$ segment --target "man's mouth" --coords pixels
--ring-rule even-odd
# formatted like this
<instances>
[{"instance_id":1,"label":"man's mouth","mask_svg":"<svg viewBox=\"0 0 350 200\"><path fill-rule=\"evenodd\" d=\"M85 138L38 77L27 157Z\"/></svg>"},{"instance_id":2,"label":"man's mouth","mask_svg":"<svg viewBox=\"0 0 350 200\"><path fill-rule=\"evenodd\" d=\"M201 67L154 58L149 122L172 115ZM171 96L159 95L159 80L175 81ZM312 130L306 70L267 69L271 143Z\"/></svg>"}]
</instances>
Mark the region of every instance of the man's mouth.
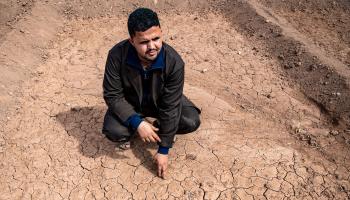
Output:
<instances>
[{"instance_id":1,"label":"man's mouth","mask_svg":"<svg viewBox=\"0 0 350 200\"><path fill-rule=\"evenodd\" d=\"M147 54L152 56L156 54L158 52L155 50L149 50L147 53Z\"/></svg>"}]
</instances>

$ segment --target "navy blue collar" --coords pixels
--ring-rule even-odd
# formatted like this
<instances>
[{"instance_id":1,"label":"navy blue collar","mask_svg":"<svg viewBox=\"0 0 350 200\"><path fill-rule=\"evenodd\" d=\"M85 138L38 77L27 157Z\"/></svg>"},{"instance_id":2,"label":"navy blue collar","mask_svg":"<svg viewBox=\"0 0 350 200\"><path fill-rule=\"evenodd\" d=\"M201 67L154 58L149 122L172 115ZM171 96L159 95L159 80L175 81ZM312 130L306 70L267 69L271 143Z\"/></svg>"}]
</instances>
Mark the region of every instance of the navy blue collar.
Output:
<instances>
[{"instance_id":1,"label":"navy blue collar","mask_svg":"<svg viewBox=\"0 0 350 200\"><path fill-rule=\"evenodd\" d=\"M132 67L139 70L143 70L141 63L136 50L132 45L130 45L127 55L126 63ZM164 48L162 47L159 54L158 54L156 58L152 63L149 69L148 70L162 69L165 67L165 63Z\"/></svg>"}]
</instances>

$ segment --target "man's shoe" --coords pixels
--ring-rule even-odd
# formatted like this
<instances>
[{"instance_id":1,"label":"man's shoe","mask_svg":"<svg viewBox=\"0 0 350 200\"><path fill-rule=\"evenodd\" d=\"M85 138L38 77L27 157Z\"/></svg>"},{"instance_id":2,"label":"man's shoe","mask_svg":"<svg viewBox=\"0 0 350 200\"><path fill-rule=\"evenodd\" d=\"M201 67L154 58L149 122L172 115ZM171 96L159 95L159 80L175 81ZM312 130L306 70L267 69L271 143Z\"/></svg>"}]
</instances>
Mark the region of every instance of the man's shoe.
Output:
<instances>
[{"instance_id":1,"label":"man's shoe","mask_svg":"<svg viewBox=\"0 0 350 200\"><path fill-rule=\"evenodd\" d=\"M117 143L115 150L127 150L131 148L131 144L130 140L123 139L115 142Z\"/></svg>"}]
</instances>

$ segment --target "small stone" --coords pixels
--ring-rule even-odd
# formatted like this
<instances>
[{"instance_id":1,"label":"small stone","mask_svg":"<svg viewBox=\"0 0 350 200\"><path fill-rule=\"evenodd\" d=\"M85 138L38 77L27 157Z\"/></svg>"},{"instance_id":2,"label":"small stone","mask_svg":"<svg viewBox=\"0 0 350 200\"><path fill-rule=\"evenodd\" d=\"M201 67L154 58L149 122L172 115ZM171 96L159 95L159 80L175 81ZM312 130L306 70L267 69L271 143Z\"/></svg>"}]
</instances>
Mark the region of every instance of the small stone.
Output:
<instances>
[{"instance_id":1,"label":"small stone","mask_svg":"<svg viewBox=\"0 0 350 200\"><path fill-rule=\"evenodd\" d=\"M339 132L335 130L331 130L333 131L330 131L330 134L333 136L335 136L339 134Z\"/></svg>"},{"instance_id":2,"label":"small stone","mask_svg":"<svg viewBox=\"0 0 350 200\"><path fill-rule=\"evenodd\" d=\"M186 157L187 160L195 160L196 159L196 155L192 154L187 154Z\"/></svg>"},{"instance_id":3,"label":"small stone","mask_svg":"<svg viewBox=\"0 0 350 200\"><path fill-rule=\"evenodd\" d=\"M42 59L46 60L47 58L48 60L48 55L47 54L43 54L42 57Z\"/></svg>"},{"instance_id":4,"label":"small stone","mask_svg":"<svg viewBox=\"0 0 350 200\"><path fill-rule=\"evenodd\" d=\"M274 37L281 37L282 35L282 33L277 33L277 35L276 33Z\"/></svg>"},{"instance_id":5,"label":"small stone","mask_svg":"<svg viewBox=\"0 0 350 200\"><path fill-rule=\"evenodd\" d=\"M270 23L270 20L265 20L266 23Z\"/></svg>"},{"instance_id":6,"label":"small stone","mask_svg":"<svg viewBox=\"0 0 350 200\"><path fill-rule=\"evenodd\" d=\"M337 91L336 96L341 96L341 94L342 93L338 92Z\"/></svg>"},{"instance_id":7,"label":"small stone","mask_svg":"<svg viewBox=\"0 0 350 200\"><path fill-rule=\"evenodd\" d=\"M302 65L302 62L297 62L295 65L299 67Z\"/></svg>"},{"instance_id":8,"label":"small stone","mask_svg":"<svg viewBox=\"0 0 350 200\"><path fill-rule=\"evenodd\" d=\"M204 73L208 71L208 69L204 69L200 72L203 73Z\"/></svg>"},{"instance_id":9,"label":"small stone","mask_svg":"<svg viewBox=\"0 0 350 200\"><path fill-rule=\"evenodd\" d=\"M33 100L36 100L38 98L36 96L30 95Z\"/></svg>"},{"instance_id":10,"label":"small stone","mask_svg":"<svg viewBox=\"0 0 350 200\"><path fill-rule=\"evenodd\" d=\"M336 179L340 179L340 175L338 173L334 173L336 174L334 175Z\"/></svg>"},{"instance_id":11,"label":"small stone","mask_svg":"<svg viewBox=\"0 0 350 200\"><path fill-rule=\"evenodd\" d=\"M170 37L170 40L174 40L178 37L175 35L174 35Z\"/></svg>"},{"instance_id":12,"label":"small stone","mask_svg":"<svg viewBox=\"0 0 350 200\"><path fill-rule=\"evenodd\" d=\"M79 110L79 108L75 107L72 107L70 110L74 112L80 111Z\"/></svg>"},{"instance_id":13,"label":"small stone","mask_svg":"<svg viewBox=\"0 0 350 200\"><path fill-rule=\"evenodd\" d=\"M194 20L197 20L198 18L199 17L195 17Z\"/></svg>"},{"instance_id":14,"label":"small stone","mask_svg":"<svg viewBox=\"0 0 350 200\"><path fill-rule=\"evenodd\" d=\"M240 55L241 55L241 51L238 51L237 54Z\"/></svg>"},{"instance_id":15,"label":"small stone","mask_svg":"<svg viewBox=\"0 0 350 200\"><path fill-rule=\"evenodd\" d=\"M302 54L302 52L299 48L297 51L296 49L294 53L296 54L294 55L298 55L298 56Z\"/></svg>"}]
</instances>

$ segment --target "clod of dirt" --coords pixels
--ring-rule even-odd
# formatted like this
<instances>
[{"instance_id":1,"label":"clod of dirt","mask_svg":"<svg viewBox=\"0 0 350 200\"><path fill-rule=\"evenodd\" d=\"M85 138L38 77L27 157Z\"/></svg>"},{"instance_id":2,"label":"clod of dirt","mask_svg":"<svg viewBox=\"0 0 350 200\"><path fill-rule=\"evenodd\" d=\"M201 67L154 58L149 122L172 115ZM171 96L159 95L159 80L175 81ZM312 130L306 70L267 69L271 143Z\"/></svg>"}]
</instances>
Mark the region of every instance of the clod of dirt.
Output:
<instances>
[{"instance_id":1,"label":"clod of dirt","mask_svg":"<svg viewBox=\"0 0 350 200\"><path fill-rule=\"evenodd\" d=\"M284 68L286 69L290 69L294 67L294 64L290 63L292 64L284 64Z\"/></svg>"},{"instance_id":2,"label":"clod of dirt","mask_svg":"<svg viewBox=\"0 0 350 200\"><path fill-rule=\"evenodd\" d=\"M81 108L77 107L73 107L69 109L72 110L70 111L77 112L81 110ZM67 105L68 106L71 104Z\"/></svg>"},{"instance_id":3,"label":"clod of dirt","mask_svg":"<svg viewBox=\"0 0 350 200\"><path fill-rule=\"evenodd\" d=\"M347 139L346 142L346 144L350 145L350 139Z\"/></svg>"},{"instance_id":4,"label":"clod of dirt","mask_svg":"<svg viewBox=\"0 0 350 200\"><path fill-rule=\"evenodd\" d=\"M253 47L252 50L258 52L260 51L256 48L258 47Z\"/></svg>"},{"instance_id":5,"label":"clod of dirt","mask_svg":"<svg viewBox=\"0 0 350 200\"><path fill-rule=\"evenodd\" d=\"M311 64L308 69L308 71L313 71L317 69L317 65L315 64Z\"/></svg>"},{"instance_id":6,"label":"clod of dirt","mask_svg":"<svg viewBox=\"0 0 350 200\"><path fill-rule=\"evenodd\" d=\"M330 133L332 136L336 136L339 135L339 132L335 130L331 130L333 131L330 131Z\"/></svg>"},{"instance_id":7,"label":"clod of dirt","mask_svg":"<svg viewBox=\"0 0 350 200\"><path fill-rule=\"evenodd\" d=\"M283 60L284 60L284 56L283 55L279 55L278 58L278 59Z\"/></svg>"}]
</instances>

